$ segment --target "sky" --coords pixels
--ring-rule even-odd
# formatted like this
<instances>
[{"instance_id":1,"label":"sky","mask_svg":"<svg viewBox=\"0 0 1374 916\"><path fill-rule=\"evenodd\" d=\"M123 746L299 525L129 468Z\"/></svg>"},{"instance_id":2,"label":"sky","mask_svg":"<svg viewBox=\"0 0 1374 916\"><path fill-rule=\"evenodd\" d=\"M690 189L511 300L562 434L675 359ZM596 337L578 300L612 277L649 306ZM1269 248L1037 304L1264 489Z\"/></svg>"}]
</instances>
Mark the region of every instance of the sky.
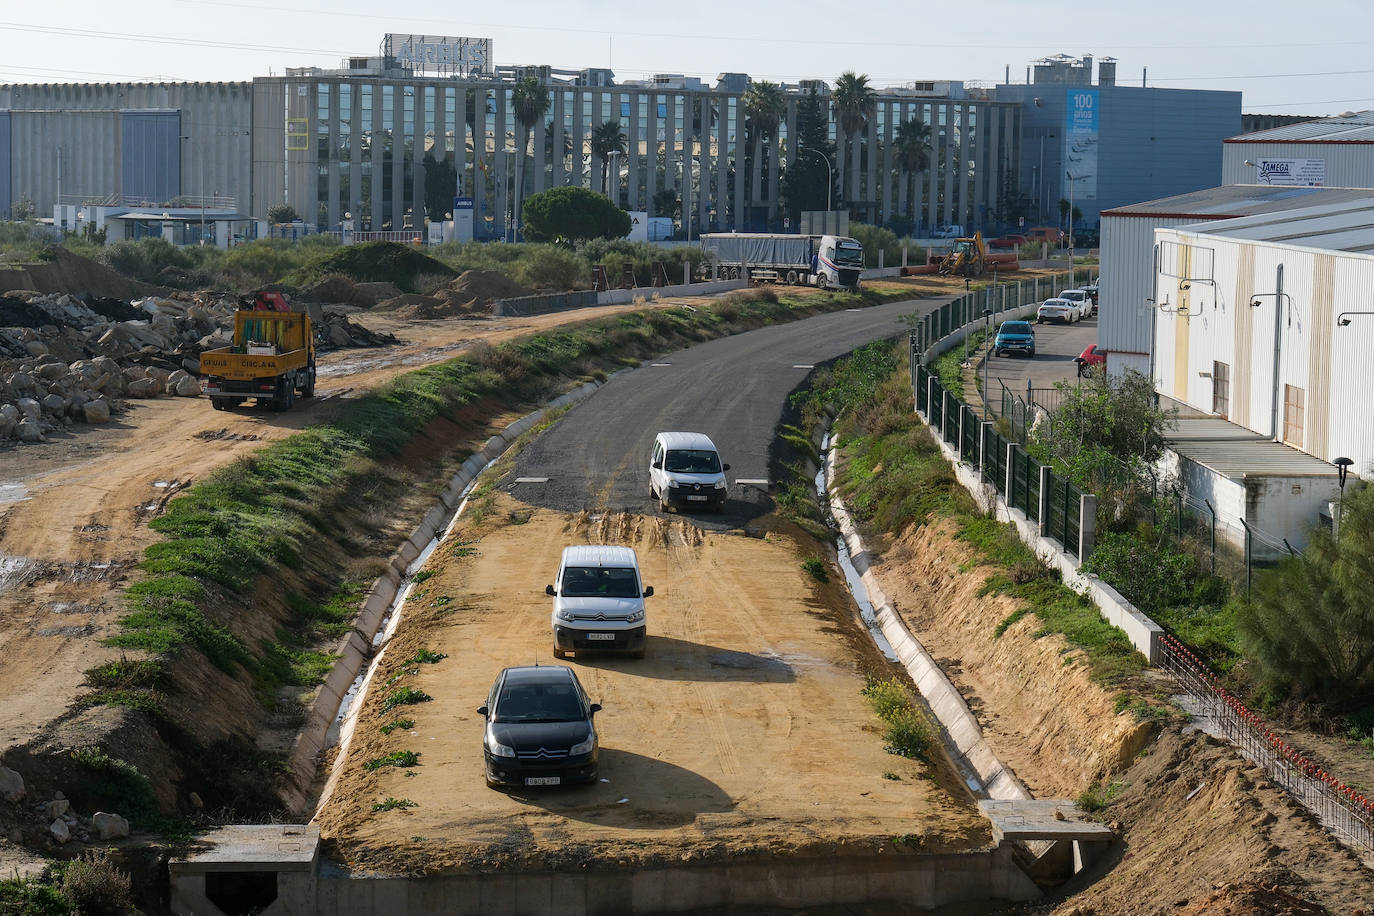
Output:
<instances>
[{"instance_id":1,"label":"sky","mask_svg":"<svg viewBox=\"0 0 1374 916\"><path fill-rule=\"evenodd\" d=\"M304 65L335 69L349 56L375 55L386 32L491 38L496 64L548 64L558 68L610 67L621 81L669 72L712 80L724 71L780 82L833 78L846 70L867 74L878 89L919 80L959 80L978 85L1025 81L1029 64L1054 54L1117 58L1120 84L1240 91L1243 112L1323 116L1374 107L1374 5L1364 0L1326 0L1318 6L1265 0L1016 2L992 0L977 3L864 0L860 2L756 0L677 2L604 2L600 0L497 0L487 3L396 7L370 0L51 0L39 3L0 2L0 83L167 81L246 81Z\"/></svg>"}]
</instances>

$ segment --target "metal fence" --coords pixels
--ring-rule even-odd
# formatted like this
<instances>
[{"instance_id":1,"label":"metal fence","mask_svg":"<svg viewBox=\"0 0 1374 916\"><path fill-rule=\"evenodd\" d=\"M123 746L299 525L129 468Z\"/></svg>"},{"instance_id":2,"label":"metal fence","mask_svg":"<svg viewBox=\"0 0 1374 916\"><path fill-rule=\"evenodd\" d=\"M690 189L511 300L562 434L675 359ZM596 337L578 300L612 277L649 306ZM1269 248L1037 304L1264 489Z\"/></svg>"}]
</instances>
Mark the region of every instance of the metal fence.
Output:
<instances>
[{"instance_id":1,"label":"metal fence","mask_svg":"<svg viewBox=\"0 0 1374 916\"><path fill-rule=\"evenodd\" d=\"M1204 663L1197 658L1177 639L1167 635L1161 638L1161 667L1170 672L1192 702L1191 714L1202 721L1205 730L1224 737L1246 757L1263 768L1271 779L1314 814L1330 832L1365 855L1374 854L1374 801L1338 780L1290 746L1261 719L1226 691Z\"/></svg>"}]
</instances>

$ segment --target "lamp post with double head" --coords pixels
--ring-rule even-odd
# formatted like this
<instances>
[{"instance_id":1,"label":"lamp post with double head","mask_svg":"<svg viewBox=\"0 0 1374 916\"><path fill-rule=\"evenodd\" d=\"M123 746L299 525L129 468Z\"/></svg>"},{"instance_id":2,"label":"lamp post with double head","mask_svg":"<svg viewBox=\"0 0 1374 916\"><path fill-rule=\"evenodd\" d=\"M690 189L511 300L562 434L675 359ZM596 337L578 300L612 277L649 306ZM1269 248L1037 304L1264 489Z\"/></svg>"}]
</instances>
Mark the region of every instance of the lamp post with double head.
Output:
<instances>
[{"instance_id":1,"label":"lamp post with double head","mask_svg":"<svg viewBox=\"0 0 1374 916\"><path fill-rule=\"evenodd\" d=\"M832 210L833 168L829 156L823 152L817 149L809 147L799 146L798 149L803 152L811 152L821 157L824 161L827 167L827 214Z\"/></svg>"},{"instance_id":2,"label":"lamp post with double head","mask_svg":"<svg viewBox=\"0 0 1374 916\"><path fill-rule=\"evenodd\" d=\"M1343 521L1343 498L1344 488L1346 484L1349 467L1354 463L1352 459L1342 456L1334 459L1333 464L1337 467L1339 492L1336 528L1336 542L1339 543Z\"/></svg>"}]
</instances>

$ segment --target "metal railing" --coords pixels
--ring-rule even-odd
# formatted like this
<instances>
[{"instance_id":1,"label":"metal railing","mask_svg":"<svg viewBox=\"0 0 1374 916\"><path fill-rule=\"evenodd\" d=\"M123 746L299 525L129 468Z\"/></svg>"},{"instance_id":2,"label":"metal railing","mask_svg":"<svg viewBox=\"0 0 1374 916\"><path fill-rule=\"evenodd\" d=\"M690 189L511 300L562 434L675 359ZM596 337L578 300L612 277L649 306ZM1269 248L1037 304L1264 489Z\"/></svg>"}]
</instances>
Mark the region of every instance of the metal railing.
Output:
<instances>
[{"instance_id":1,"label":"metal railing","mask_svg":"<svg viewBox=\"0 0 1374 916\"><path fill-rule=\"evenodd\" d=\"M1290 745L1260 718L1224 689L1208 667L1174 637L1166 635L1161 640L1161 667L1170 672L1192 702L1191 715L1201 720L1205 730L1223 737L1236 747L1242 755L1263 768L1270 778L1316 816L1334 836L1366 855L1374 854L1374 801L1325 771Z\"/></svg>"}]
</instances>

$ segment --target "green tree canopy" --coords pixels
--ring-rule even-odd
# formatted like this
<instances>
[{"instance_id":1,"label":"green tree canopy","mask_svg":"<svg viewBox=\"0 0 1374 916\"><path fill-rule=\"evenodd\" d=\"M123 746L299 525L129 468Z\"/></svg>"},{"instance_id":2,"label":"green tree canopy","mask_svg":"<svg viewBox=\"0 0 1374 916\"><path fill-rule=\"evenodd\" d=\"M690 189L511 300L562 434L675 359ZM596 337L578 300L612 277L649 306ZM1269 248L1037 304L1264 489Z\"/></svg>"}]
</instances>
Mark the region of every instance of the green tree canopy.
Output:
<instances>
[{"instance_id":1,"label":"green tree canopy","mask_svg":"<svg viewBox=\"0 0 1374 916\"><path fill-rule=\"evenodd\" d=\"M456 196L457 180L456 169L453 159L446 156L443 160L436 160L432 152L425 154L422 164L424 179L424 201L425 211L431 221L443 221L447 213L451 212L453 198Z\"/></svg>"},{"instance_id":2,"label":"green tree canopy","mask_svg":"<svg viewBox=\"0 0 1374 916\"><path fill-rule=\"evenodd\" d=\"M266 215L268 222L276 224L279 223L290 223L300 219L298 212L291 206L285 203L281 203L268 208Z\"/></svg>"},{"instance_id":3,"label":"green tree canopy","mask_svg":"<svg viewBox=\"0 0 1374 916\"><path fill-rule=\"evenodd\" d=\"M523 210L523 225L526 239L535 242L567 240L573 242L598 238L621 238L629 233L631 226L629 214L617 207L607 196L580 187L561 186L528 197Z\"/></svg>"},{"instance_id":4,"label":"green tree canopy","mask_svg":"<svg viewBox=\"0 0 1374 916\"><path fill-rule=\"evenodd\" d=\"M623 154L627 148L627 138L618 120L609 120L593 127L589 140L591 153L601 162L602 184L603 191L609 191L607 174L608 160L612 153Z\"/></svg>"},{"instance_id":5,"label":"green tree canopy","mask_svg":"<svg viewBox=\"0 0 1374 916\"><path fill-rule=\"evenodd\" d=\"M828 136L828 125L816 90L813 86L806 96L799 102L797 116L798 150L782 174L780 190L791 218L797 221L802 210L822 210L827 206L828 184L833 191L835 149Z\"/></svg>"},{"instance_id":6,"label":"green tree canopy","mask_svg":"<svg viewBox=\"0 0 1374 916\"><path fill-rule=\"evenodd\" d=\"M1254 660L1257 675L1271 689L1303 698L1316 698L1339 707L1357 709L1374 703L1374 602L1369 598L1374 576L1374 487L1364 484L1345 494L1339 513L1339 539L1319 528L1302 554L1282 560L1277 570L1260 578L1249 600L1242 602L1235 621L1245 656Z\"/></svg>"}]
</instances>

